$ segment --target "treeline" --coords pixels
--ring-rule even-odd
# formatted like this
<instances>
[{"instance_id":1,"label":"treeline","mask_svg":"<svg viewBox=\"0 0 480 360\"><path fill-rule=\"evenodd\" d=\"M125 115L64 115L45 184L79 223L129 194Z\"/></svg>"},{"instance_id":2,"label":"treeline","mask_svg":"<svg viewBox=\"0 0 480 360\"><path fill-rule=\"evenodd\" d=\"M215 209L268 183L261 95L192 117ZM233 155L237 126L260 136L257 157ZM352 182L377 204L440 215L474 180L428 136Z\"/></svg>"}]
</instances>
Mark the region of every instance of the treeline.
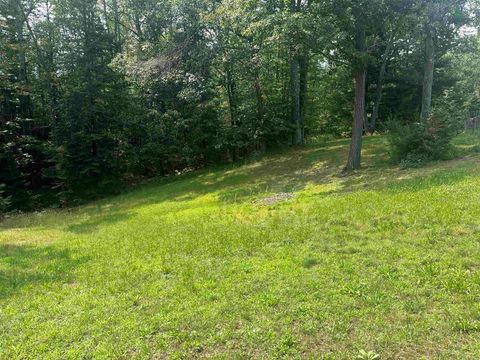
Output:
<instances>
[{"instance_id":1,"label":"treeline","mask_svg":"<svg viewBox=\"0 0 480 360\"><path fill-rule=\"evenodd\" d=\"M0 6L0 210L28 210L43 206L68 205L119 190L124 185L144 177L167 175L213 163L233 161L275 145L304 145L306 134L353 135L346 171L360 168L362 136L367 132L384 131L389 121L404 126L423 124L417 132L409 130L410 139L434 133L447 122L457 129L461 119L479 115L479 84L471 76L478 71L479 42L475 31L477 3L473 0L99 0L1 0ZM439 111L439 116L432 116L432 102Z\"/></svg>"}]
</instances>

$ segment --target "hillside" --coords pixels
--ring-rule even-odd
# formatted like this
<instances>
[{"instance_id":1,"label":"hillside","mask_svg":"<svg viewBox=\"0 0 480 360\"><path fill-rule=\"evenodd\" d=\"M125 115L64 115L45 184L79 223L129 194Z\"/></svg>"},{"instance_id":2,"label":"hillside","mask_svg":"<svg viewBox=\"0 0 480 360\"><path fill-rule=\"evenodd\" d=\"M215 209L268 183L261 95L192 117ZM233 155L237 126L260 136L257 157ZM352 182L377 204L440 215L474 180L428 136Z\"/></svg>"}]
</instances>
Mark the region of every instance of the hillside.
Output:
<instances>
[{"instance_id":1,"label":"hillside","mask_svg":"<svg viewBox=\"0 0 480 360\"><path fill-rule=\"evenodd\" d=\"M341 175L348 150L348 140L320 141L304 148L279 152L239 165L205 170L147 184L126 194L68 210L54 210L8 217L0 227L0 359L61 358L309 358L352 359L363 350L380 355L382 359L446 358L480 359L480 244L480 155L475 153L479 138L463 136L455 141L463 156L455 160L433 163L423 168L403 170L389 164L385 138L377 136L365 138L364 169L346 177Z\"/></svg>"}]
</instances>

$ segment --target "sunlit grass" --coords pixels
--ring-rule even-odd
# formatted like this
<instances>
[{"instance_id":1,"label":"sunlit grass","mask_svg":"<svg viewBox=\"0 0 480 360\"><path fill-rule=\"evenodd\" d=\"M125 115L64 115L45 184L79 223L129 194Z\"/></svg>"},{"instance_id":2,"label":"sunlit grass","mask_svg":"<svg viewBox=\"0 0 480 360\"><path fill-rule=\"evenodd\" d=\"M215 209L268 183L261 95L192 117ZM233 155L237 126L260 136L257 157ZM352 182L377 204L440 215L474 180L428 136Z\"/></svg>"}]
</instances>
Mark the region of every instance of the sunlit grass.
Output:
<instances>
[{"instance_id":1,"label":"sunlit grass","mask_svg":"<svg viewBox=\"0 0 480 360\"><path fill-rule=\"evenodd\" d=\"M480 359L480 155L475 155L480 139L472 134L455 140L463 159L434 163L420 169L402 170L389 164L385 138L377 137L366 138L363 170L346 177L341 174L348 148L348 140L324 142L265 156L257 161L189 174L172 180L158 180L123 195L75 209L14 216L6 219L0 226L0 358L201 358L311 358L352 359L362 351L380 354L382 358ZM295 192L295 198L269 206L257 205L257 200L282 192Z\"/></svg>"}]
</instances>

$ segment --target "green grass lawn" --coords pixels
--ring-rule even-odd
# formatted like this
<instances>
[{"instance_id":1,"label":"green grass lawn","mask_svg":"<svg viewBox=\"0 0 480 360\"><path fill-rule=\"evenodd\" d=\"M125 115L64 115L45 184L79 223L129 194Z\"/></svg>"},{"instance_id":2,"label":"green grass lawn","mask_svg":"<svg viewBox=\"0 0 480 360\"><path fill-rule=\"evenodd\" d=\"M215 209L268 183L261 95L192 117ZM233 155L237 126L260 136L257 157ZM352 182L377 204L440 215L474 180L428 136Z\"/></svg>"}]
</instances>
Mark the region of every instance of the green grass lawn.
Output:
<instances>
[{"instance_id":1,"label":"green grass lawn","mask_svg":"<svg viewBox=\"0 0 480 360\"><path fill-rule=\"evenodd\" d=\"M128 193L74 209L13 216L0 223L0 359L214 358L298 358L353 359L363 350L380 355L380 359L480 359L480 155L475 155L480 139L466 135L455 141L463 154L461 159L435 163L419 169L402 170L389 164L385 138L373 137L365 139L364 170L349 176L340 176L348 150L348 140L322 141L304 148L275 153L243 165L211 169L145 185ZM279 192L294 192L297 197L268 207L256 201Z\"/></svg>"}]
</instances>

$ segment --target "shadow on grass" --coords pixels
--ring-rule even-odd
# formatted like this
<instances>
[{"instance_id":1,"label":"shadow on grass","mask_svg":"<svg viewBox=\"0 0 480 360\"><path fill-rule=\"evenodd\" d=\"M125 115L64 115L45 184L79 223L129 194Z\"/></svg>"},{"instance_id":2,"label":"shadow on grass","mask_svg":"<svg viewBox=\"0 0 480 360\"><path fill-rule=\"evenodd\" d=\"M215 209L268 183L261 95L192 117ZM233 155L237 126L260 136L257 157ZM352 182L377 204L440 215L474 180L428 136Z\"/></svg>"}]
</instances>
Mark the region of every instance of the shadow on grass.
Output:
<instances>
[{"instance_id":1,"label":"shadow on grass","mask_svg":"<svg viewBox=\"0 0 480 360\"><path fill-rule=\"evenodd\" d=\"M102 226L123 222L129 219L134 215L130 212L123 212L111 211L99 216L94 216L89 220L84 222L76 223L69 225L66 228L67 231L78 234L86 234L90 233L95 232Z\"/></svg>"},{"instance_id":2,"label":"shadow on grass","mask_svg":"<svg viewBox=\"0 0 480 360\"><path fill-rule=\"evenodd\" d=\"M362 155L363 170L344 176L342 172L348 153L349 139L332 140L297 148L273 152L259 159L241 164L226 165L198 171L172 178L157 180L119 196L101 200L91 205L72 210L67 225L50 225L78 234L87 234L95 232L102 226L126 221L135 215L135 207L166 204L165 210L169 214L196 207L190 202L204 195L212 195L221 202L227 204L249 202L264 195L281 192L298 192L310 185L324 185L336 182L335 190L324 192L320 196L349 193L360 190L393 191L402 191L407 187L409 191L421 191L431 187L443 185L448 181L454 183L469 175L467 171L453 171L451 175L445 176L447 167L450 173L455 163L451 167L448 162L427 167L423 169L401 170L389 163L387 139L381 136L365 137ZM18 221L13 221L11 227L20 227ZM38 223L44 226L39 218ZM3 222L2 227L9 225Z\"/></svg>"},{"instance_id":3,"label":"shadow on grass","mask_svg":"<svg viewBox=\"0 0 480 360\"><path fill-rule=\"evenodd\" d=\"M149 184L139 191L146 195L139 200L139 192L134 192L125 196L125 198L133 201L133 206L140 206L165 202L180 202L192 200L204 195L215 194L222 203L239 203L259 194L267 193L300 191L311 183L328 183L335 177L341 174L346 158L348 147L348 139L341 139L318 144L271 153L255 162L247 162L241 166L219 167L212 171L205 170L180 177L171 182L163 184ZM132 205L129 201L128 206Z\"/></svg>"},{"instance_id":4,"label":"shadow on grass","mask_svg":"<svg viewBox=\"0 0 480 360\"><path fill-rule=\"evenodd\" d=\"M23 289L53 283L60 282L68 285L74 283L73 270L82 264L88 261L88 257L83 257L77 258L73 257L70 251L65 249L59 249L49 246L42 247L34 246L25 246L8 244L0 245L0 299L8 297Z\"/></svg>"},{"instance_id":5,"label":"shadow on grass","mask_svg":"<svg viewBox=\"0 0 480 360\"><path fill-rule=\"evenodd\" d=\"M222 203L237 203L246 201L259 194L284 191L290 192L302 190L309 182L329 182L335 176L341 172L349 140L342 139L304 147L279 151L267 155L258 160L245 162L242 166L238 164L219 166L213 169L206 169L168 179L160 179L122 195L101 200L89 205L67 211L61 211L61 215L66 221L62 224L52 222L47 225L40 217L31 216L23 221L19 219L3 222L0 226L6 229L26 227L56 228L77 234L88 234L96 232L105 225L125 222L135 215L135 208L139 207L169 203L166 212L172 213L196 207L190 202L203 195L214 194Z\"/></svg>"}]
</instances>

